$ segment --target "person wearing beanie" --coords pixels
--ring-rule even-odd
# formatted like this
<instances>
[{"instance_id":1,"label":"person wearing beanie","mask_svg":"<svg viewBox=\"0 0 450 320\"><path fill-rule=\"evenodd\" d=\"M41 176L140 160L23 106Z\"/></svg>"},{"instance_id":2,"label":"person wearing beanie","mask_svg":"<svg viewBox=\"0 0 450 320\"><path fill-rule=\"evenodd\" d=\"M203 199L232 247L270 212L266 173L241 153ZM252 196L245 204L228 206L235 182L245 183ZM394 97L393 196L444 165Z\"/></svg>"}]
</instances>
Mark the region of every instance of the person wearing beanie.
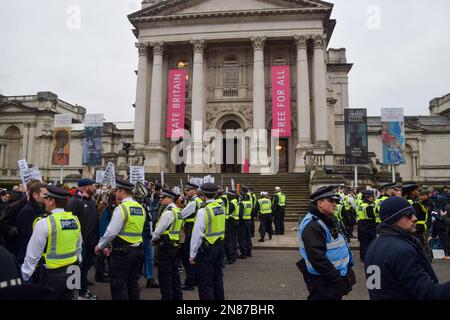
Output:
<instances>
[{"instance_id":1,"label":"person wearing beanie","mask_svg":"<svg viewBox=\"0 0 450 320\"><path fill-rule=\"evenodd\" d=\"M341 298L351 292L352 288L356 281L354 273L352 269L353 263L353 257L344 235L341 233L339 224L334 215L337 203L340 202L340 196L336 194L333 186L329 186L320 188L310 195L311 205L310 210L302 221L299 226L299 237L301 260L297 262L297 266L302 273L309 292L308 300L341 300Z\"/></svg>"},{"instance_id":2,"label":"person wearing beanie","mask_svg":"<svg viewBox=\"0 0 450 320\"><path fill-rule=\"evenodd\" d=\"M374 192L371 190L363 190L361 202L357 208L358 239L360 243L360 259L363 263L366 251L370 244L376 237L377 224L376 217L374 211Z\"/></svg>"},{"instance_id":3,"label":"person wearing beanie","mask_svg":"<svg viewBox=\"0 0 450 320\"><path fill-rule=\"evenodd\" d=\"M418 239L413 236L417 229L417 219L415 215L416 211L406 199L398 197L393 197L386 200L381 204L380 215L382 222L379 227L379 237L372 242L365 256L365 266L369 295L371 300L450 300L450 282L439 284L437 277ZM378 273L374 275L373 266L377 266Z\"/></svg>"},{"instance_id":4,"label":"person wearing beanie","mask_svg":"<svg viewBox=\"0 0 450 320\"><path fill-rule=\"evenodd\" d=\"M429 215L427 210L419 198L421 190L419 185L414 182L405 182L402 189L402 193L405 198L411 205L415 209L416 213L417 223L417 230L414 235L422 244L422 246L430 261L432 261L432 254L431 249L428 242L429 233L428 231L431 226L431 215Z\"/></svg>"}]
</instances>

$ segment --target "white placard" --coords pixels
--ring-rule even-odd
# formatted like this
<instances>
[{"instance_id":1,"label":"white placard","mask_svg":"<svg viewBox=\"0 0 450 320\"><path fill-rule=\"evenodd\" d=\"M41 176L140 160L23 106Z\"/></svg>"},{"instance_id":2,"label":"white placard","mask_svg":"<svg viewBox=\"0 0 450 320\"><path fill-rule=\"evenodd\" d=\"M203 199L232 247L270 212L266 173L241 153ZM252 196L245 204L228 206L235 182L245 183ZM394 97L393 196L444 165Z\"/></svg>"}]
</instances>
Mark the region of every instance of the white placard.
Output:
<instances>
[{"instance_id":1,"label":"white placard","mask_svg":"<svg viewBox=\"0 0 450 320\"><path fill-rule=\"evenodd\" d=\"M108 162L102 182L103 185L108 185L108 184L113 188L117 187L116 186L115 173L115 168L113 163L112 162Z\"/></svg>"},{"instance_id":2,"label":"white placard","mask_svg":"<svg viewBox=\"0 0 450 320\"><path fill-rule=\"evenodd\" d=\"M103 183L103 179L105 174L105 171L99 170L97 171L96 172L96 183L101 184Z\"/></svg>"},{"instance_id":3,"label":"white placard","mask_svg":"<svg viewBox=\"0 0 450 320\"><path fill-rule=\"evenodd\" d=\"M215 183L215 178L210 175L206 176L203 179L203 183Z\"/></svg>"},{"instance_id":4,"label":"white placard","mask_svg":"<svg viewBox=\"0 0 450 320\"><path fill-rule=\"evenodd\" d=\"M26 186L26 185L32 178L32 177L29 171L28 165L26 159L23 159L18 161L19 170L21 179L24 185Z\"/></svg>"},{"instance_id":5,"label":"white placard","mask_svg":"<svg viewBox=\"0 0 450 320\"><path fill-rule=\"evenodd\" d=\"M161 179L161 186L164 186L165 182L164 184L164 172L162 172L160 173Z\"/></svg>"},{"instance_id":6,"label":"white placard","mask_svg":"<svg viewBox=\"0 0 450 320\"><path fill-rule=\"evenodd\" d=\"M384 122L403 122L404 120L404 112L403 108L382 108L381 111L381 121Z\"/></svg>"},{"instance_id":7,"label":"white placard","mask_svg":"<svg viewBox=\"0 0 450 320\"><path fill-rule=\"evenodd\" d=\"M145 183L145 177L144 166L130 166L130 182L134 184L135 184L138 182Z\"/></svg>"},{"instance_id":8,"label":"white placard","mask_svg":"<svg viewBox=\"0 0 450 320\"><path fill-rule=\"evenodd\" d=\"M231 186L232 190L236 190L235 187L235 183L234 179L231 179Z\"/></svg>"},{"instance_id":9,"label":"white placard","mask_svg":"<svg viewBox=\"0 0 450 320\"><path fill-rule=\"evenodd\" d=\"M189 182L193 184L198 186L199 188L203 183L203 178L193 177L191 177Z\"/></svg>"},{"instance_id":10,"label":"white placard","mask_svg":"<svg viewBox=\"0 0 450 320\"><path fill-rule=\"evenodd\" d=\"M56 114L54 120L54 128L71 128L72 126L72 115L70 114Z\"/></svg>"},{"instance_id":11,"label":"white placard","mask_svg":"<svg viewBox=\"0 0 450 320\"><path fill-rule=\"evenodd\" d=\"M34 179L42 182L42 176L38 167L36 166L27 170L30 176Z\"/></svg>"},{"instance_id":12,"label":"white placard","mask_svg":"<svg viewBox=\"0 0 450 320\"><path fill-rule=\"evenodd\" d=\"M86 114L85 118L85 122L84 124L85 128L88 127L103 127L104 115L105 114Z\"/></svg>"},{"instance_id":13,"label":"white placard","mask_svg":"<svg viewBox=\"0 0 450 320\"><path fill-rule=\"evenodd\" d=\"M181 188L177 186L173 187L173 192L178 195L182 194L181 193Z\"/></svg>"},{"instance_id":14,"label":"white placard","mask_svg":"<svg viewBox=\"0 0 450 320\"><path fill-rule=\"evenodd\" d=\"M436 259L443 259L445 256L445 251L442 249L433 249L432 251L433 255L433 258Z\"/></svg>"}]
</instances>

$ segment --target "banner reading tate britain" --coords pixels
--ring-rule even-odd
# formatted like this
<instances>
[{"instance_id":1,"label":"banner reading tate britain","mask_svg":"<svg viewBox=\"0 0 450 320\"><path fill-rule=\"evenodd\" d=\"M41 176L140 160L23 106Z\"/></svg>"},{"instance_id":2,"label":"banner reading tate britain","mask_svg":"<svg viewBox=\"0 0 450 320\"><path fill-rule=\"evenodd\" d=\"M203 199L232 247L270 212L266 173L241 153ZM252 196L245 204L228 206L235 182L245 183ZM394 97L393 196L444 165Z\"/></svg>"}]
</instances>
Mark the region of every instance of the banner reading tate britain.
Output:
<instances>
[{"instance_id":1,"label":"banner reading tate britain","mask_svg":"<svg viewBox=\"0 0 450 320\"><path fill-rule=\"evenodd\" d=\"M171 139L172 137L179 138L183 137L182 133L177 134L176 135L174 131L179 129L183 130L185 123L185 104L186 82L186 70L182 69L174 69L169 71L168 96L168 100L166 134L166 138Z\"/></svg>"},{"instance_id":2,"label":"banner reading tate britain","mask_svg":"<svg viewBox=\"0 0 450 320\"><path fill-rule=\"evenodd\" d=\"M278 137L291 137L291 124L290 93L290 70L289 66L273 66L272 69L272 127L274 130L278 129L279 131Z\"/></svg>"}]
</instances>

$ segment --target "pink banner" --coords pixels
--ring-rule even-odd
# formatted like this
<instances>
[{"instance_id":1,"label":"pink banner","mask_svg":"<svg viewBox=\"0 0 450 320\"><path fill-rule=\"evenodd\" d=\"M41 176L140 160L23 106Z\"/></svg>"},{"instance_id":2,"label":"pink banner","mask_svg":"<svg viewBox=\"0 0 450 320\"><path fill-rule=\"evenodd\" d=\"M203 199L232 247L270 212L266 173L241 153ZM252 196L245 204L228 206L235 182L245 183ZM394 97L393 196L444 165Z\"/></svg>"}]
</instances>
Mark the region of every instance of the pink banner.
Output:
<instances>
[{"instance_id":1,"label":"pink banner","mask_svg":"<svg viewBox=\"0 0 450 320\"><path fill-rule=\"evenodd\" d=\"M280 130L279 131L278 137L291 137L291 120L290 97L291 99L290 90L290 70L289 66L273 66L272 69L272 128Z\"/></svg>"},{"instance_id":2,"label":"pink banner","mask_svg":"<svg viewBox=\"0 0 450 320\"><path fill-rule=\"evenodd\" d=\"M178 138L182 138L184 134L180 131L175 133L175 130L184 130L185 118L185 104L186 82L186 70L180 69L174 69L169 72L168 100L167 114L166 137L169 139L173 137Z\"/></svg>"}]
</instances>

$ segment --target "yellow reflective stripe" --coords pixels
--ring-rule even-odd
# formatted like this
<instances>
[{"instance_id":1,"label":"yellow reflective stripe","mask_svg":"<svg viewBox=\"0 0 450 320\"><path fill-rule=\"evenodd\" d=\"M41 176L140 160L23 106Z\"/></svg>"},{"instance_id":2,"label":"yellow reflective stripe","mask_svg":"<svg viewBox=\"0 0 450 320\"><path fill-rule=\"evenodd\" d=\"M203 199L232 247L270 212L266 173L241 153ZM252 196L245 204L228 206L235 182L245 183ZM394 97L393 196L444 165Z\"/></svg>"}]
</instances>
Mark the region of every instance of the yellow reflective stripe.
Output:
<instances>
[{"instance_id":1,"label":"yellow reflective stripe","mask_svg":"<svg viewBox=\"0 0 450 320\"><path fill-rule=\"evenodd\" d=\"M48 217L50 222L51 228L51 243L50 254L55 254L56 250L57 234L56 222L54 216L51 215Z\"/></svg>"},{"instance_id":2,"label":"yellow reflective stripe","mask_svg":"<svg viewBox=\"0 0 450 320\"><path fill-rule=\"evenodd\" d=\"M46 255L47 259L61 260L64 259L70 258L76 255L77 251L76 251L64 254L62 254L50 253Z\"/></svg>"}]
</instances>

